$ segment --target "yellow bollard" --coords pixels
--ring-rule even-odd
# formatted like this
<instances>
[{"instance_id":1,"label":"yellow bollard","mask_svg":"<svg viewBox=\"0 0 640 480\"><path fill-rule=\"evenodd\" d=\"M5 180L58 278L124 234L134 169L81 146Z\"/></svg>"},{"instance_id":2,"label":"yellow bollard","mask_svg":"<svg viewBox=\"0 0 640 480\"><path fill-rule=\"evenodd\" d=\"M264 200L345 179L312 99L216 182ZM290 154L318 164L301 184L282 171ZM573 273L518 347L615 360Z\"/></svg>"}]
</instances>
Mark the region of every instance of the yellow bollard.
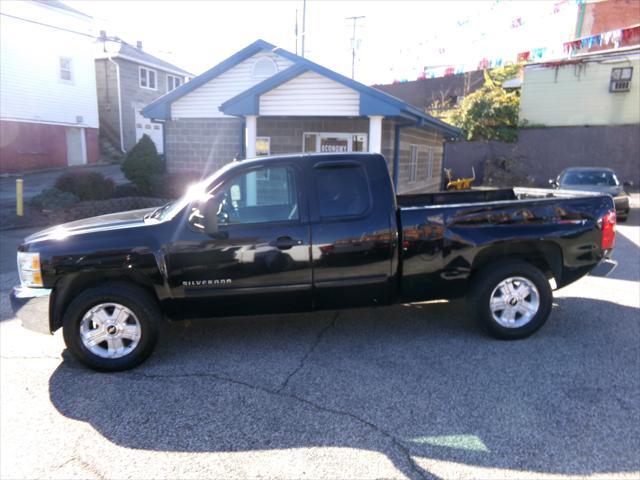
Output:
<instances>
[{"instance_id":1,"label":"yellow bollard","mask_svg":"<svg viewBox=\"0 0 640 480\"><path fill-rule=\"evenodd\" d=\"M16 179L16 212L17 216L24 216L23 195L23 179Z\"/></svg>"}]
</instances>

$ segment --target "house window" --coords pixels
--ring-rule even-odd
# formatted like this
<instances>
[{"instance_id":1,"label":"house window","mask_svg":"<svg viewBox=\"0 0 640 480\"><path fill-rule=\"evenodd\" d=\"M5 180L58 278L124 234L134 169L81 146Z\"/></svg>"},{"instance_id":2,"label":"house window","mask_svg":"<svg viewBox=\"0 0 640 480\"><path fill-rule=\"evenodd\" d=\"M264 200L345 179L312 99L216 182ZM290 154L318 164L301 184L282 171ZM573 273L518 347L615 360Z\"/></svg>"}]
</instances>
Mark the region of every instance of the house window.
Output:
<instances>
[{"instance_id":1,"label":"house window","mask_svg":"<svg viewBox=\"0 0 640 480\"><path fill-rule=\"evenodd\" d=\"M363 133L354 133L356 134L344 133L314 132L308 132L303 135L303 153L318 152L328 153L347 152L352 152L367 151L367 135Z\"/></svg>"},{"instance_id":2,"label":"house window","mask_svg":"<svg viewBox=\"0 0 640 480\"><path fill-rule=\"evenodd\" d=\"M409 183L413 183L417 181L418 159L418 145L410 145L409 166Z\"/></svg>"},{"instance_id":3,"label":"house window","mask_svg":"<svg viewBox=\"0 0 640 480\"><path fill-rule=\"evenodd\" d=\"M182 78L177 76L171 75L167 75L167 92L171 91L179 87L182 83Z\"/></svg>"},{"instance_id":4,"label":"house window","mask_svg":"<svg viewBox=\"0 0 640 480\"><path fill-rule=\"evenodd\" d=\"M427 176L426 174L427 179L429 179L433 178L434 168L434 147L432 146L428 146L427 149L427 159L426 170Z\"/></svg>"},{"instance_id":5,"label":"house window","mask_svg":"<svg viewBox=\"0 0 640 480\"><path fill-rule=\"evenodd\" d=\"M626 67L622 68L613 68L611 73L610 86L610 92L626 92L631 90L630 84L632 79L633 67Z\"/></svg>"},{"instance_id":6,"label":"house window","mask_svg":"<svg viewBox=\"0 0 640 480\"><path fill-rule=\"evenodd\" d=\"M143 67L139 67L139 87L147 89L156 90L157 88L156 82L157 74L155 70L150 69Z\"/></svg>"},{"instance_id":7,"label":"house window","mask_svg":"<svg viewBox=\"0 0 640 480\"><path fill-rule=\"evenodd\" d=\"M73 82L72 59L67 57L59 57L59 78L61 81L70 83Z\"/></svg>"},{"instance_id":8,"label":"house window","mask_svg":"<svg viewBox=\"0 0 640 480\"><path fill-rule=\"evenodd\" d=\"M253 66L252 78L257 79L265 79L272 76L276 74L278 70L276 65L274 61L270 58L266 57L261 58L257 59Z\"/></svg>"}]
</instances>

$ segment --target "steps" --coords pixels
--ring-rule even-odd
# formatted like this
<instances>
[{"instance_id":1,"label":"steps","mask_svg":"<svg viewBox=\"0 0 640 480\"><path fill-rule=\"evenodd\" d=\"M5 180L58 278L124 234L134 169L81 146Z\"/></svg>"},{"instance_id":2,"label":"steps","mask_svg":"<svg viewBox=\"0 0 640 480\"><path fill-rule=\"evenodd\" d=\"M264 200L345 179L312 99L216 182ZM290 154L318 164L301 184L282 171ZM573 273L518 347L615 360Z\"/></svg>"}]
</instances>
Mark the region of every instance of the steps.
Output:
<instances>
[{"instance_id":1,"label":"steps","mask_svg":"<svg viewBox=\"0 0 640 480\"><path fill-rule=\"evenodd\" d=\"M121 163L124 159L124 154L120 151L119 147L114 146L109 140L108 138L101 133L99 136L99 140L100 152L101 161L105 163Z\"/></svg>"}]
</instances>

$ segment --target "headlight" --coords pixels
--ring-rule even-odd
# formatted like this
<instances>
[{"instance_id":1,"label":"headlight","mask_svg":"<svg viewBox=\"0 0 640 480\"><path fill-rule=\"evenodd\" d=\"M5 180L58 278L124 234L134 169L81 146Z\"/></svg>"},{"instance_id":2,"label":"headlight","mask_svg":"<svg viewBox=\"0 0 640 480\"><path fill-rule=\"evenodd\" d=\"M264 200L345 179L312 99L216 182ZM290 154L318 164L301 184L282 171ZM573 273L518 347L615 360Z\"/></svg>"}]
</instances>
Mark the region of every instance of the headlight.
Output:
<instances>
[{"instance_id":1,"label":"headlight","mask_svg":"<svg viewBox=\"0 0 640 480\"><path fill-rule=\"evenodd\" d=\"M43 285L39 253L18 252L17 255L18 270L21 283L23 286L32 287L42 287Z\"/></svg>"}]
</instances>

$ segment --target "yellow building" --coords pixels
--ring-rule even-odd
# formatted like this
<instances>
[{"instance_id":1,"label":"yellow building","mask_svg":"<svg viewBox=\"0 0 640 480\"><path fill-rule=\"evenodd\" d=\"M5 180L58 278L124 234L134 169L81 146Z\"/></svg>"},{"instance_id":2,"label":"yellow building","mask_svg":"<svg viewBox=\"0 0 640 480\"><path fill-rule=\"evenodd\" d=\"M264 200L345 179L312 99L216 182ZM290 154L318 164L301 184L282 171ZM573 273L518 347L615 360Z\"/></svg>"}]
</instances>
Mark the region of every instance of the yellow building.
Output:
<instances>
[{"instance_id":1,"label":"yellow building","mask_svg":"<svg viewBox=\"0 0 640 480\"><path fill-rule=\"evenodd\" d=\"M525 122L530 126L598 126L640 124L640 48L634 47L613 52L593 53L558 61L526 65L524 71L519 118L521 122Z\"/></svg>"}]
</instances>

